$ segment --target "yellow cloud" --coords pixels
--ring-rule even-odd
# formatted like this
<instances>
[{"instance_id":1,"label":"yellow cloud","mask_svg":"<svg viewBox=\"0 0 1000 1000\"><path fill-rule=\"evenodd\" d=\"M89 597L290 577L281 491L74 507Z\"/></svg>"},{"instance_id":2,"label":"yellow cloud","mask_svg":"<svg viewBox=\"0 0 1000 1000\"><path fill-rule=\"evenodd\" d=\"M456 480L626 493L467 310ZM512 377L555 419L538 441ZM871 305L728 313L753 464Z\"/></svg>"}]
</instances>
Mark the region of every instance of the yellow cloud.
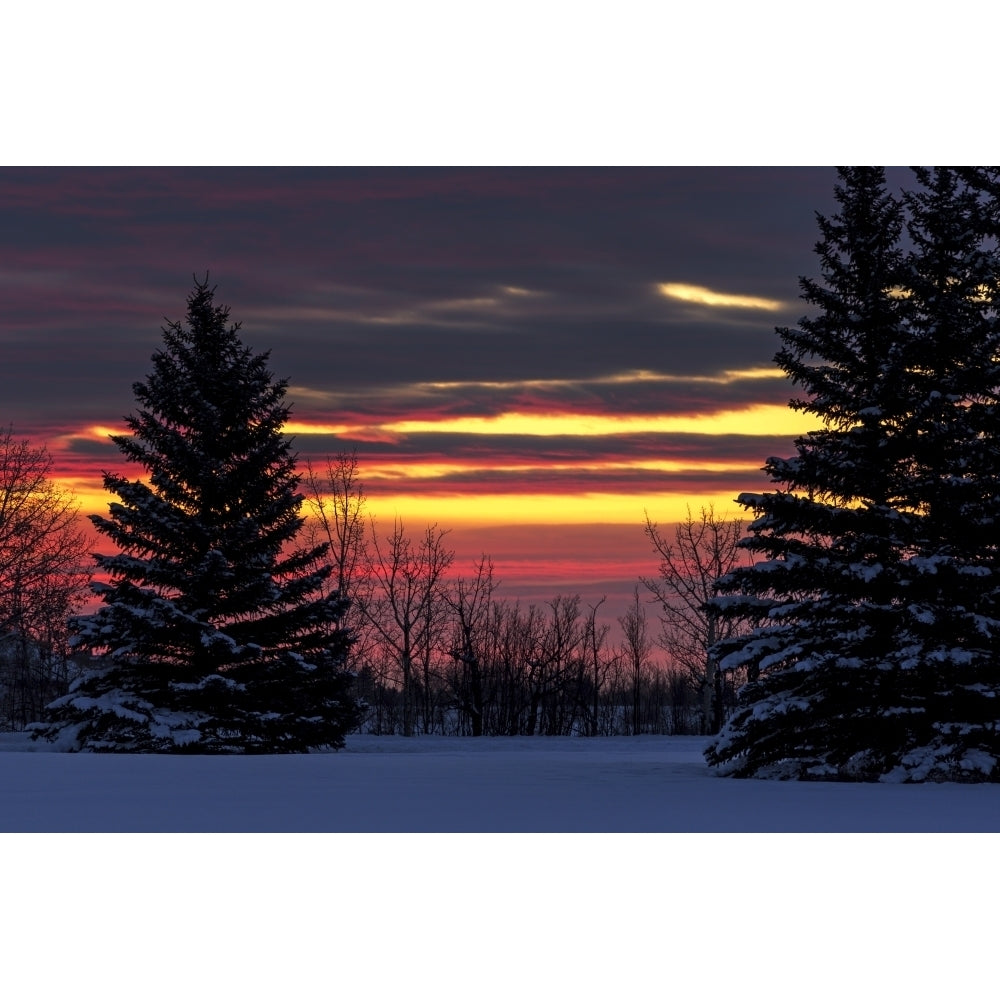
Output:
<instances>
[{"instance_id":1,"label":"yellow cloud","mask_svg":"<svg viewBox=\"0 0 1000 1000\"><path fill-rule=\"evenodd\" d=\"M108 442L109 437L113 435L120 435L129 433L125 427L114 428L102 425L91 425L81 430L80 432L68 434L59 439L62 443L69 443L73 440L86 440L104 442Z\"/></svg>"},{"instance_id":2,"label":"yellow cloud","mask_svg":"<svg viewBox=\"0 0 1000 1000\"><path fill-rule=\"evenodd\" d=\"M779 311L785 307L785 303L768 298L718 292L705 287L680 283L660 283L657 287L660 293L666 297L715 308L745 309L769 311Z\"/></svg>"},{"instance_id":3,"label":"yellow cloud","mask_svg":"<svg viewBox=\"0 0 1000 1000\"><path fill-rule=\"evenodd\" d=\"M733 493L699 496L677 493L651 493L639 495L625 495L605 493L570 494L539 494L415 495L368 495L366 506L379 525L391 525L396 516L413 528L434 522L447 527L504 525L643 524L646 510L660 523L670 523L683 520L687 509L713 505L717 513L745 518L745 512L735 503Z\"/></svg>"},{"instance_id":4,"label":"yellow cloud","mask_svg":"<svg viewBox=\"0 0 1000 1000\"><path fill-rule=\"evenodd\" d=\"M344 423L335 424L311 423L300 421L287 421L282 428L285 434L293 435L351 436L352 431L356 432L363 429L364 425L352 425Z\"/></svg>"},{"instance_id":5,"label":"yellow cloud","mask_svg":"<svg viewBox=\"0 0 1000 1000\"><path fill-rule=\"evenodd\" d=\"M416 527L436 522L444 527L518 525L643 524L645 509L661 523L669 523L683 519L687 504L693 509L711 504L722 514L744 516L733 500L738 490L723 494L693 496L688 492L654 492L630 495L602 492L567 494L545 493L460 493L448 494L383 492L378 484L390 485L390 477L375 475L373 467L364 466L363 479L372 486L366 492L366 510L375 516L379 524L390 524L397 515L407 524ZM107 516L109 504L118 498L105 491L98 480L58 477L56 485L72 492L84 515L96 513ZM420 475L419 468L401 468L402 479L431 479L434 475ZM747 470L749 488L760 475L755 467ZM422 470L440 474L444 469Z\"/></svg>"},{"instance_id":6,"label":"yellow cloud","mask_svg":"<svg viewBox=\"0 0 1000 1000\"><path fill-rule=\"evenodd\" d=\"M56 476L52 480L60 490L72 495L73 500L79 505L80 514L87 515L96 513L107 514L108 504L118 499L103 489L103 485L100 477L87 478Z\"/></svg>"},{"instance_id":7,"label":"yellow cloud","mask_svg":"<svg viewBox=\"0 0 1000 1000\"><path fill-rule=\"evenodd\" d=\"M294 435L326 435L361 438L439 434L548 437L561 436L600 437L645 434L686 434L760 436L798 436L816 428L816 419L781 404L758 404L739 409L700 414L658 415L624 415L508 412L490 416L471 416L402 420L368 424L328 424L291 421L285 425L285 432Z\"/></svg>"},{"instance_id":8,"label":"yellow cloud","mask_svg":"<svg viewBox=\"0 0 1000 1000\"><path fill-rule=\"evenodd\" d=\"M816 428L815 419L782 405L760 404L740 409L701 414L665 415L623 415L507 412L492 416L468 416L428 420L403 420L384 423L373 428L389 434L462 434L492 436L510 435L537 436L604 436L650 434L679 434L795 436ZM310 432L304 426L301 433ZM319 433L335 433L327 430Z\"/></svg>"}]
</instances>

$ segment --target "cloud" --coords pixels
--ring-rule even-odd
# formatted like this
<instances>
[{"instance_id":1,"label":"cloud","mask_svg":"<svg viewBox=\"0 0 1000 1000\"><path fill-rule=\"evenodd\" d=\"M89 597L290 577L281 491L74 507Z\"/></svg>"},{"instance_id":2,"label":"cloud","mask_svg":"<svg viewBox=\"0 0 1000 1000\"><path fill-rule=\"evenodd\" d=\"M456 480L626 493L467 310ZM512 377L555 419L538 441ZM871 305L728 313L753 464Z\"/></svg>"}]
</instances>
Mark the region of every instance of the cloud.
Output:
<instances>
[{"instance_id":1,"label":"cloud","mask_svg":"<svg viewBox=\"0 0 1000 1000\"><path fill-rule=\"evenodd\" d=\"M695 507L713 505L721 514L737 515L742 511L734 502L732 491L691 493L655 492L626 495L596 491L583 493L533 492L507 493L482 493L474 496L414 493L399 495L372 494L367 501L368 508L378 522L391 524L394 517L400 516L411 525L436 524L455 527L515 525L642 525L646 510L655 511L658 520L667 523L682 520L689 504Z\"/></svg>"},{"instance_id":2,"label":"cloud","mask_svg":"<svg viewBox=\"0 0 1000 1000\"><path fill-rule=\"evenodd\" d=\"M765 404L784 407L790 390L782 372L775 368L752 368L743 370L723 370L700 375L638 370L575 378L539 378L405 382L331 390L292 385L290 394L299 415L308 414L305 421L344 424L385 424L403 418L435 421L456 416L496 416L510 412L617 415L679 415Z\"/></svg>"},{"instance_id":3,"label":"cloud","mask_svg":"<svg viewBox=\"0 0 1000 1000\"><path fill-rule=\"evenodd\" d=\"M550 501L558 507L544 519L623 516L644 498L734 494L758 486L765 455L791 453L791 437L806 427L787 411L788 384L768 363L776 348L773 324L792 320L797 275L810 269L816 210L829 203L832 171L706 169L578 170L248 170L0 171L0 194L7 224L0 235L0 318L2 419L49 438L63 471L98 503L101 469L120 470L121 458L103 435L134 407L130 386L146 376L164 318L181 319L193 272L209 269L248 346L269 351L272 370L290 380L296 450L314 460L356 444L372 496L414 503L443 524L451 509L465 518L506 507L519 522ZM519 489L534 499L510 507Z\"/></svg>"},{"instance_id":4,"label":"cloud","mask_svg":"<svg viewBox=\"0 0 1000 1000\"><path fill-rule=\"evenodd\" d=\"M815 428L815 419L785 407L764 404L740 409L678 415L575 413L529 413L513 411L487 416L463 416L432 419L405 419L374 426L348 427L338 432L323 429L322 433L344 433L348 436L371 431L399 435L447 433L483 436L586 436L605 437L647 434L674 434L737 435L786 434L793 436ZM293 433L308 433L308 424L296 424Z\"/></svg>"},{"instance_id":5,"label":"cloud","mask_svg":"<svg viewBox=\"0 0 1000 1000\"><path fill-rule=\"evenodd\" d=\"M357 326L395 326L416 328L465 330L492 325L503 327L503 321L525 316L548 296L545 292L507 286L498 286L480 293L429 299L411 296L398 290L330 287L315 290L308 297L313 301L274 306L255 307L248 311L248 322L265 326L293 322L298 323L353 324Z\"/></svg>"},{"instance_id":6,"label":"cloud","mask_svg":"<svg viewBox=\"0 0 1000 1000\"><path fill-rule=\"evenodd\" d=\"M181 319L192 273L209 269L250 347L271 350L273 369L307 393L354 393L357 406L367 412L366 396L414 395L413 383L525 381L521 387L495 388L489 412L542 408L552 394L623 411L639 389L587 382L615 372L641 369L660 373L641 406L652 406L656 387L677 388L661 404L673 410L677 395L696 396L665 376L713 375L719 365L738 370L765 364L775 350L771 314L759 310L709 308L658 294L658 276L709 289L754 290L754 296L777 301L789 296L809 261L815 226L812 210L829 191L828 172L667 169L615 170L0 170L0 195L7 224L0 235L0 344L11 347L0 370L0 396L16 424L111 419L128 410L131 383L145 374L164 318ZM487 401L484 390L452 393L448 406L472 413ZM700 393L709 406L727 387L702 383ZM531 380L575 380L578 386L531 385ZM745 402L746 383L729 386Z\"/></svg>"},{"instance_id":7,"label":"cloud","mask_svg":"<svg viewBox=\"0 0 1000 1000\"><path fill-rule=\"evenodd\" d=\"M755 296L720 292L702 286L679 283L661 283L657 286L660 293L666 297L711 308L730 309L757 310L775 312L788 308L788 303L778 300Z\"/></svg>"},{"instance_id":8,"label":"cloud","mask_svg":"<svg viewBox=\"0 0 1000 1000\"><path fill-rule=\"evenodd\" d=\"M759 367L742 370L731 370L725 369L718 373L706 375L685 375L641 369L580 379L525 379L502 381L430 382L414 384L416 389L447 390L458 390L466 388L481 388L514 390L531 389L555 389L585 386L614 386L646 383L665 384L693 384L704 383L728 386L741 381L753 381L763 379L785 378L784 373L776 368Z\"/></svg>"}]
</instances>

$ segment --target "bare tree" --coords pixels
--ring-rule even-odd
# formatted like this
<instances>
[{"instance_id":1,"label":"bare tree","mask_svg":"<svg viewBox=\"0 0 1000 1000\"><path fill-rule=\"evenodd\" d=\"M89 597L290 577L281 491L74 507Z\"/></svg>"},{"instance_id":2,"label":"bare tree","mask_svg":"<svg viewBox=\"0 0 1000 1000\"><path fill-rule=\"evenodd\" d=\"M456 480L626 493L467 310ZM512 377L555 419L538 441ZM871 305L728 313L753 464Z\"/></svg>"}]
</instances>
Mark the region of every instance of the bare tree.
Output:
<instances>
[{"instance_id":1,"label":"bare tree","mask_svg":"<svg viewBox=\"0 0 1000 1000\"><path fill-rule=\"evenodd\" d=\"M599 610L606 600L606 595L595 605L589 606L589 613L585 620L582 641L583 650L580 658L580 682L577 689L581 695L586 694L586 699L584 705L587 736L597 736L600 731L600 721L601 695L606 674L609 668L609 662L603 655L603 646L611 628L606 624L598 624L596 619Z\"/></svg>"},{"instance_id":2,"label":"bare tree","mask_svg":"<svg viewBox=\"0 0 1000 1000\"><path fill-rule=\"evenodd\" d=\"M642 683L652 648L652 642L649 636L648 621L645 609L640 600L639 589L637 585L633 590L633 600L625 614L617 619L622 630L623 640L620 652L628 674L631 709L631 735L638 735L641 731L641 705Z\"/></svg>"},{"instance_id":3,"label":"bare tree","mask_svg":"<svg viewBox=\"0 0 1000 1000\"><path fill-rule=\"evenodd\" d=\"M339 452L332 458L327 458L325 469L317 471L310 462L306 462L306 503L313 516L306 529L314 543L325 542L329 545L329 557L334 569L329 582L350 604L337 626L352 631L354 642L348 653L349 663L353 665L364 661L369 651L362 604L365 597L365 581L359 579L367 560L367 547L365 513L366 497L358 473L357 450L349 452Z\"/></svg>"},{"instance_id":4,"label":"bare tree","mask_svg":"<svg viewBox=\"0 0 1000 1000\"><path fill-rule=\"evenodd\" d=\"M349 595L357 568L363 563L366 545L364 513L366 497L358 475L358 458L356 450L349 452L340 452L332 458L327 458L325 471L318 473L310 462L306 462L306 481L309 493L307 502L317 521L322 539L329 543L331 560L335 569L332 578L342 595Z\"/></svg>"},{"instance_id":5,"label":"bare tree","mask_svg":"<svg viewBox=\"0 0 1000 1000\"><path fill-rule=\"evenodd\" d=\"M491 611L491 621L487 633L488 645L484 667L492 681L493 695L490 720L491 732L500 735L521 735L533 733L537 709L534 693L535 664L540 662L546 623L544 614L533 604L524 612L517 603L512 604L502 601L494 601Z\"/></svg>"},{"instance_id":6,"label":"bare tree","mask_svg":"<svg viewBox=\"0 0 1000 1000\"><path fill-rule=\"evenodd\" d=\"M472 736L482 736L484 732L484 714L483 663L485 656L486 632L489 627L493 593L497 584L493 576L493 562L488 556L483 555L475 568L475 574L471 580L459 576L447 597L454 619L454 638L451 649L451 656L462 669L452 686L457 696L460 708L470 716Z\"/></svg>"},{"instance_id":7,"label":"bare tree","mask_svg":"<svg viewBox=\"0 0 1000 1000\"><path fill-rule=\"evenodd\" d=\"M3 715L7 725L19 728L36 719L43 706L57 694L67 668L67 617L84 603L90 578L87 537L81 526L76 501L51 480L53 462L45 447L35 447L25 440L16 440L11 429L0 433L0 671L0 686L3 692Z\"/></svg>"},{"instance_id":8,"label":"bare tree","mask_svg":"<svg viewBox=\"0 0 1000 1000\"><path fill-rule=\"evenodd\" d=\"M546 605L526 610L497 600L492 561L484 555L470 577L460 577L448 588L443 581L455 555L442 543L448 532L431 525L418 541L411 541L397 519L391 533L381 538L372 519L366 521L356 453L338 453L321 473L308 466L306 479L317 537L330 544L334 583L352 600L349 622L356 639L351 658L372 709L370 724L382 732L398 729L411 736L422 718L422 731L446 725L443 698L458 709L458 730L473 733L565 733L582 721L586 732L663 730L713 732L722 724L721 676L707 650L737 626L717 623L703 607L714 594L714 581L736 565L743 522L717 517L711 507L677 525L670 542L647 516L646 533L660 559L659 576L641 581L660 606L662 628L659 641L671 660L662 678L651 661L653 642L638 586L624 615L618 618L624 641L612 651L604 649L609 629L595 621L603 600L582 614L579 596L558 596Z\"/></svg>"},{"instance_id":9,"label":"bare tree","mask_svg":"<svg viewBox=\"0 0 1000 1000\"><path fill-rule=\"evenodd\" d=\"M443 541L448 532L433 525L427 527L419 543L414 545L405 532L403 524L397 517L392 533L380 539L373 519L371 523L371 538L365 574L372 588L362 603L362 613L382 643L392 651L401 671L403 735L413 736L414 680L414 664L422 664L424 672L421 695L424 700L424 727L429 725L431 681L431 652L442 617L442 578L454 559L454 552L446 548Z\"/></svg>"},{"instance_id":10,"label":"bare tree","mask_svg":"<svg viewBox=\"0 0 1000 1000\"><path fill-rule=\"evenodd\" d=\"M575 703L575 699L567 698L567 684L577 678L574 670L584 638L584 629L580 621L580 595L557 595L548 605L552 613L551 619L545 624L540 646L526 663L527 669L526 678L530 693L530 703L526 735L534 735L536 731L550 735L560 735L566 731L567 701Z\"/></svg>"},{"instance_id":11,"label":"bare tree","mask_svg":"<svg viewBox=\"0 0 1000 1000\"><path fill-rule=\"evenodd\" d=\"M715 643L736 633L743 624L729 620L720 620L706 608L706 602L717 594L716 581L735 567L741 558L738 544L743 534L743 521L715 514L714 507L701 508L696 518L688 507L686 519L675 527L673 542L668 541L647 514L645 532L660 560L658 577L640 579L659 604L662 628L659 642L671 658L673 669L682 668L697 685L700 695L701 731L705 734L718 732L723 720L722 678L710 650Z\"/></svg>"}]
</instances>

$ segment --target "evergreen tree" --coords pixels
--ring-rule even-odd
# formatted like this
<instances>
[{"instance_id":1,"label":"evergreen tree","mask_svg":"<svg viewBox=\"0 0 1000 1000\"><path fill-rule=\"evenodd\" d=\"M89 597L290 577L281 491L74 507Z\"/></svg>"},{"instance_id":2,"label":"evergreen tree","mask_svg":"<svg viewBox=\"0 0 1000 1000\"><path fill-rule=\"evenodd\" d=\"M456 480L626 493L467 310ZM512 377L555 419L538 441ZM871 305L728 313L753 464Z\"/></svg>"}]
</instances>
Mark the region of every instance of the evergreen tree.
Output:
<instances>
[{"instance_id":1,"label":"evergreen tree","mask_svg":"<svg viewBox=\"0 0 1000 1000\"><path fill-rule=\"evenodd\" d=\"M907 745L897 774L911 778L1000 779L998 734L1000 686L1000 325L1000 257L996 242L996 200L988 192L992 170L941 168L913 168L920 189L903 195L909 214L908 233L913 247L906 264L908 350L907 388L912 401L910 491L912 509L920 515L909 550L904 594L908 614L899 656L910 719Z\"/></svg>"},{"instance_id":2,"label":"evergreen tree","mask_svg":"<svg viewBox=\"0 0 1000 1000\"><path fill-rule=\"evenodd\" d=\"M747 666L749 679L736 712L705 755L721 772L744 776L921 779L997 777L998 655L993 540L1000 493L1000 455L994 430L998 377L994 287L1000 270L987 236L985 201L954 171L917 172L926 191L905 196L912 251L900 249L905 206L887 193L881 168L840 169L836 216L819 220L821 280L801 279L803 298L819 310L796 330L782 329L777 364L808 394L790 405L816 415L824 426L796 441L796 457L768 460L765 469L779 490L738 498L757 515L743 544L760 560L721 579L715 612L758 621L750 637L721 644L722 667Z\"/></svg>"},{"instance_id":3,"label":"evergreen tree","mask_svg":"<svg viewBox=\"0 0 1000 1000\"><path fill-rule=\"evenodd\" d=\"M92 521L121 551L95 557L105 581L95 586L104 606L74 623L81 645L99 654L97 664L67 695L51 704L37 733L73 749L170 752L292 752L343 744L343 735L356 718L343 661L351 637L337 626L346 604L336 596L322 597L327 545L296 549L294 542L303 522L292 446L281 430L290 411L284 400L287 385L268 370L268 354L255 354L238 338L239 324L228 324L229 309L216 306L206 277L188 297L187 324L169 323L147 379L133 386L139 411L125 419L130 433L112 437L122 454L147 470L143 481L106 473L104 487L120 499Z\"/></svg>"}]
</instances>

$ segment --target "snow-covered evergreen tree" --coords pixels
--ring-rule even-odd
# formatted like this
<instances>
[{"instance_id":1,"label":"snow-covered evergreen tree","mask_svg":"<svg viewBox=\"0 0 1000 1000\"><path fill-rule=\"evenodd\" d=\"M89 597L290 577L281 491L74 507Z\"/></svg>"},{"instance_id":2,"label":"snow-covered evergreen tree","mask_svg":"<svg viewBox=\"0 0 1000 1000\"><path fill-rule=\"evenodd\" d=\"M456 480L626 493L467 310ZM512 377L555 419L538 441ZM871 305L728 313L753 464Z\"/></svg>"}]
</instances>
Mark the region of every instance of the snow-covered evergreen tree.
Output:
<instances>
[{"instance_id":1,"label":"snow-covered evergreen tree","mask_svg":"<svg viewBox=\"0 0 1000 1000\"><path fill-rule=\"evenodd\" d=\"M766 471L779 490L738 498L757 515L743 544L759 561L720 580L719 614L752 618L759 623L750 637L721 645L722 667L747 666L749 677L739 707L706 754L721 772L744 776L859 779L996 778L1000 744L996 730L1000 697L1000 651L993 536L1000 495L1000 451L990 421L996 410L1000 371L994 304L999 262L986 237L987 205L958 172L940 169L916 174L926 190L899 201L888 194L880 167L840 170L835 217L819 218L821 281L802 279L803 298L819 310L793 330L778 330L783 346L775 360L807 395L791 405L817 415L823 428L797 440L795 458L767 460ZM912 251L900 247L906 206Z\"/></svg>"},{"instance_id":2,"label":"snow-covered evergreen tree","mask_svg":"<svg viewBox=\"0 0 1000 1000\"><path fill-rule=\"evenodd\" d=\"M913 168L920 188L904 195L912 250L906 261L907 366L906 385L911 401L909 491L910 507L920 515L907 554L904 599L908 616L898 657L910 720L906 751L892 775L913 778L1000 779L1000 521L1000 257L996 241L996 200L988 193L991 171L972 168Z\"/></svg>"},{"instance_id":3,"label":"snow-covered evergreen tree","mask_svg":"<svg viewBox=\"0 0 1000 1000\"><path fill-rule=\"evenodd\" d=\"M288 415L285 380L276 380L268 368L268 354L255 354L243 344L226 308L216 306L206 277L188 297L187 324L169 323L147 379L133 386L139 411L125 419L131 433L112 437L122 453L147 471L143 481L107 474L104 487L118 496L107 517L93 516L97 529L121 551L95 557L104 582L95 585L104 606L74 623L81 645L97 653L96 666L66 696L52 703L36 733L70 749L170 752L292 752L343 744L343 735L356 719L343 659L351 638L338 626L345 602L322 596L326 546L295 548L295 539L303 523L294 456L282 429Z\"/></svg>"}]
</instances>

